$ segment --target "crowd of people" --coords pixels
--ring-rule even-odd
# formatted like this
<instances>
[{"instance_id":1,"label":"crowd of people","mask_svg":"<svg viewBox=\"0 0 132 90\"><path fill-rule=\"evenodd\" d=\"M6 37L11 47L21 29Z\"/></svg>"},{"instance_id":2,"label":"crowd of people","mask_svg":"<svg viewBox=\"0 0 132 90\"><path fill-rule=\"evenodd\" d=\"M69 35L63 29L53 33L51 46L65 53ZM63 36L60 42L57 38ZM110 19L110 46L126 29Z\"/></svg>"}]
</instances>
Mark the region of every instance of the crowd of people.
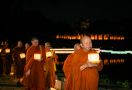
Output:
<instances>
[{"instance_id":1,"label":"crowd of people","mask_svg":"<svg viewBox=\"0 0 132 90\"><path fill-rule=\"evenodd\" d=\"M58 61L58 56L52 48L51 43L47 42L43 45L39 44L39 39L35 37L36 38L32 38L31 42L31 46L29 43L25 43L24 47L22 41L18 41L17 46L12 49L8 46L8 42L2 42L0 49L0 55L1 53L0 62L0 74L3 75L9 75L14 77L12 78L17 78L18 80L23 86L25 90L51 90L51 88L57 89L55 86L57 77L56 70L56 64ZM103 67L103 64L100 58L98 63L93 63L88 60L88 54L92 52L97 53L92 47L92 42L90 38L91 37L85 36L81 38L80 42L76 43L74 46L74 53L71 54L67 56L66 60L64 60L63 70L65 77L65 84L64 89L67 90L98 90L98 82L99 78L98 71L101 71Z\"/></svg>"}]
</instances>

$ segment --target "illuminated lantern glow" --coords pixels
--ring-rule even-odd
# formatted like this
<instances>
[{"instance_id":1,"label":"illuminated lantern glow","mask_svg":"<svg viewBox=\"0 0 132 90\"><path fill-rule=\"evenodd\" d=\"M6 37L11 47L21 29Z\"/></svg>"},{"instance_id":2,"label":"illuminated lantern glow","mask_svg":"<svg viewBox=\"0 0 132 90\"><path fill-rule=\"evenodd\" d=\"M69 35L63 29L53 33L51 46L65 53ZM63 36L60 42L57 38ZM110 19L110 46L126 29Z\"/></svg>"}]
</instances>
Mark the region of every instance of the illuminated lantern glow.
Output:
<instances>
[{"instance_id":1,"label":"illuminated lantern glow","mask_svg":"<svg viewBox=\"0 0 132 90\"><path fill-rule=\"evenodd\" d=\"M53 56L53 52L49 51L50 52L46 52L46 58L51 57Z\"/></svg>"},{"instance_id":2,"label":"illuminated lantern glow","mask_svg":"<svg viewBox=\"0 0 132 90\"><path fill-rule=\"evenodd\" d=\"M5 50L6 53L10 53L10 49L8 48L6 49Z\"/></svg>"},{"instance_id":3,"label":"illuminated lantern glow","mask_svg":"<svg viewBox=\"0 0 132 90\"><path fill-rule=\"evenodd\" d=\"M56 90L58 89L52 88L49 89L52 90Z\"/></svg>"},{"instance_id":4,"label":"illuminated lantern glow","mask_svg":"<svg viewBox=\"0 0 132 90\"><path fill-rule=\"evenodd\" d=\"M94 64L98 64L100 62L99 58L99 54L97 53L91 53L89 54L88 55L88 61Z\"/></svg>"},{"instance_id":5,"label":"illuminated lantern glow","mask_svg":"<svg viewBox=\"0 0 132 90\"><path fill-rule=\"evenodd\" d=\"M41 61L41 54L34 54L34 59L40 61Z\"/></svg>"},{"instance_id":6,"label":"illuminated lantern glow","mask_svg":"<svg viewBox=\"0 0 132 90\"><path fill-rule=\"evenodd\" d=\"M24 59L26 57L25 54L26 53L21 53L20 56L21 59Z\"/></svg>"},{"instance_id":7,"label":"illuminated lantern glow","mask_svg":"<svg viewBox=\"0 0 132 90\"><path fill-rule=\"evenodd\" d=\"M2 50L0 47L0 52L1 54Z\"/></svg>"}]
</instances>

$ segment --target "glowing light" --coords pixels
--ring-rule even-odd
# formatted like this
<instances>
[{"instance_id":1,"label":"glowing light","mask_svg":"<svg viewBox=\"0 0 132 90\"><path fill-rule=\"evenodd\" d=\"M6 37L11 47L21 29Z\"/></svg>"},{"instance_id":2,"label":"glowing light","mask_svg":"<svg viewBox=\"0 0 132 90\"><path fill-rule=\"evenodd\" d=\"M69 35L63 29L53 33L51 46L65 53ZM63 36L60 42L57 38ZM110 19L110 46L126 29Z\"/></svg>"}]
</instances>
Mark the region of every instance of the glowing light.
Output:
<instances>
[{"instance_id":1,"label":"glowing light","mask_svg":"<svg viewBox=\"0 0 132 90\"><path fill-rule=\"evenodd\" d=\"M34 59L40 61L41 61L41 54L34 54Z\"/></svg>"},{"instance_id":2,"label":"glowing light","mask_svg":"<svg viewBox=\"0 0 132 90\"><path fill-rule=\"evenodd\" d=\"M88 61L92 63L99 63L99 54L97 53L91 53L89 54L88 55Z\"/></svg>"},{"instance_id":3,"label":"glowing light","mask_svg":"<svg viewBox=\"0 0 132 90\"><path fill-rule=\"evenodd\" d=\"M21 53L20 56L21 59L24 59L26 57L25 54L26 53Z\"/></svg>"},{"instance_id":4,"label":"glowing light","mask_svg":"<svg viewBox=\"0 0 132 90\"><path fill-rule=\"evenodd\" d=\"M2 50L0 47L0 52L1 54Z\"/></svg>"},{"instance_id":5,"label":"glowing light","mask_svg":"<svg viewBox=\"0 0 132 90\"><path fill-rule=\"evenodd\" d=\"M50 52L46 52L46 57L51 57L53 54L53 52L49 51Z\"/></svg>"},{"instance_id":6,"label":"glowing light","mask_svg":"<svg viewBox=\"0 0 132 90\"><path fill-rule=\"evenodd\" d=\"M90 34L92 35L88 35L90 36L92 40L124 40L125 38L125 37L121 35L117 35L103 34ZM78 40L86 34L82 34L70 35L61 35L57 34L56 37L56 39L65 39L76 40L77 39Z\"/></svg>"},{"instance_id":7,"label":"glowing light","mask_svg":"<svg viewBox=\"0 0 132 90\"><path fill-rule=\"evenodd\" d=\"M6 49L5 50L6 53L10 53L10 49L8 48Z\"/></svg>"}]
</instances>

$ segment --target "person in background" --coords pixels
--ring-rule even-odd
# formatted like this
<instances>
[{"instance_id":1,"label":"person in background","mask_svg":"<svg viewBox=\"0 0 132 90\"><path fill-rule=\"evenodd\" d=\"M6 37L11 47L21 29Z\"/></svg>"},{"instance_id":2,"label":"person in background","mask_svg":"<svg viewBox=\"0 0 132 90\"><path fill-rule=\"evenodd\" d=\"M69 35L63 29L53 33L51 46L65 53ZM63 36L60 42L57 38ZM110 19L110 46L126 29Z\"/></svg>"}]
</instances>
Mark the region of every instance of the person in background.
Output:
<instances>
[{"instance_id":1,"label":"person in background","mask_svg":"<svg viewBox=\"0 0 132 90\"><path fill-rule=\"evenodd\" d=\"M52 49L50 42L46 42L45 44L46 58L46 68L45 66L46 73L45 71L46 75L45 79L46 77L46 80L47 83L46 84L47 88L54 88L55 84L56 76L57 78L55 71L56 73L56 64L58 60L58 57L55 53L55 51L49 49Z\"/></svg>"},{"instance_id":2,"label":"person in background","mask_svg":"<svg viewBox=\"0 0 132 90\"><path fill-rule=\"evenodd\" d=\"M18 82L19 80L23 75L24 68L25 64L24 65L25 59L26 58L22 58L21 55L22 54L26 53L25 52L25 51L22 41L18 41L17 44L17 46L13 48L12 52L12 56L14 68L14 75L17 80L18 78Z\"/></svg>"},{"instance_id":3,"label":"person in background","mask_svg":"<svg viewBox=\"0 0 132 90\"><path fill-rule=\"evenodd\" d=\"M65 61L64 60L63 70L65 77L65 87L64 87L65 89L67 85L69 80L67 80L71 78L70 77L71 73L70 75L71 71L71 67L72 69L71 62L72 58L77 51L81 48L80 43L76 43L75 45L74 43L74 53L68 55Z\"/></svg>"},{"instance_id":4,"label":"person in background","mask_svg":"<svg viewBox=\"0 0 132 90\"><path fill-rule=\"evenodd\" d=\"M11 57L11 50L7 41L4 41L1 49L1 55L2 65L3 71L2 69L3 75L10 75L11 67L12 60Z\"/></svg>"},{"instance_id":5,"label":"person in background","mask_svg":"<svg viewBox=\"0 0 132 90\"><path fill-rule=\"evenodd\" d=\"M44 65L46 58L45 50L44 46L40 45L39 44L39 39L35 37L35 39L34 37L31 41L32 44L28 49L26 53L26 64L24 69L24 73L23 78L19 81L24 85L24 89L27 90L46 90L45 81Z\"/></svg>"}]
</instances>

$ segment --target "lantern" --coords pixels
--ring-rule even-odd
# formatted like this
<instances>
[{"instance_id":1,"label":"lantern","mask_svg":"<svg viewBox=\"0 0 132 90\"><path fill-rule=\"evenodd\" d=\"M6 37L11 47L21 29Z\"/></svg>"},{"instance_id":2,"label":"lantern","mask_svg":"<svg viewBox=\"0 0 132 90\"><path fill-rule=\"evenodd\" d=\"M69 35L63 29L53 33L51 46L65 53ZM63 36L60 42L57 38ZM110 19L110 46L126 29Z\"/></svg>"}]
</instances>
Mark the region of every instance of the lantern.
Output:
<instances>
[{"instance_id":1,"label":"lantern","mask_svg":"<svg viewBox=\"0 0 132 90\"><path fill-rule=\"evenodd\" d=\"M6 49L5 50L6 53L10 53L10 49L8 48Z\"/></svg>"},{"instance_id":2,"label":"lantern","mask_svg":"<svg viewBox=\"0 0 132 90\"><path fill-rule=\"evenodd\" d=\"M90 62L94 64L98 64L100 62L99 57L99 53L89 53L88 56L88 62Z\"/></svg>"},{"instance_id":3,"label":"lantern","mask_svg":"<svg viewBox=\"0 0 132 90\"><path fill-rule=\"evenodd\" d=\"M2 50L0 47L0 52L1 54Z\"/></svg>"},{"instance_id":4,"label":"lantern","mask_svg":"<svg viewBox=\"0 0 132 90\"><path fill-rule=\"evenodd\" d=\"M34 59L40 61L41 61L41 54L34 54Z\"/></svg>"},{"instance_id":5,"label":"lantern","mask_svg":"<svg viewBox=\"0 0 132 90\"><path fill-rule=\"evenodd\" d=\"M50 90L57 90L54 88L50 88Z\"/></svg>"},{"instance_id":6,"label":"lantern","mask_svg":"<svg viewBox=\"0 0 132 90\"><path fill-rule=\"evenodd\" d=\"M54 52L48 51L50 52L46 52L46 57L52 57L53 53Z\"/></svg>"},{"instance_id":7,"label":"lantern","mask_svg":"<svg viewBox=\"0 0 132 90\"><path fill-rule=\"evenodd\" d=\"M25 58L25 53L20 53L20 58L23 59Z\"/></svg>"}]
</instances>

